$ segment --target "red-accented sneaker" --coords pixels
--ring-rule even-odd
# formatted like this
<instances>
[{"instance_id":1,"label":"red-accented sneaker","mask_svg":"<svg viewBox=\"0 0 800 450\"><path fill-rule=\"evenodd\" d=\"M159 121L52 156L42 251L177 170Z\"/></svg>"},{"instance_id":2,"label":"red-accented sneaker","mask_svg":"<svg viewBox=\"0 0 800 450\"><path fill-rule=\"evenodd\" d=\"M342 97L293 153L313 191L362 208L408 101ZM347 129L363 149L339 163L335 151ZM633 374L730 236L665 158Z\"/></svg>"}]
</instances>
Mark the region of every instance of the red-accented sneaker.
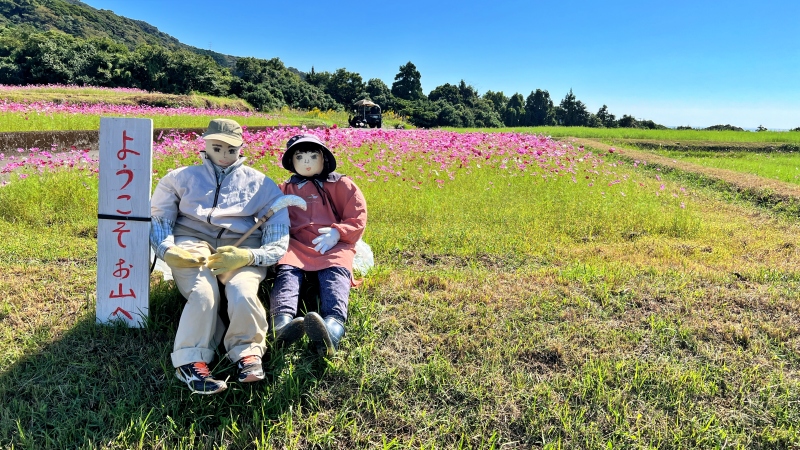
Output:
<instances>
[{"instance_id":1,"label":"red-accented sneaker","mask_svg":"<svg viewBox=\"0 0 800 450\"><path fill-rule=\"evenodd\" d=\"M200 394L214 394L223 391L228 388L225 381L214 379L211 372L205 362L196 362L180 366L176 368L176 377L180 380L187 384L192 392Z\"/></svg>"},{"instance_id":2,"label":"red-accented sneaker","mask_svg":"<svg viewBox=\"0 0 800 450\"><path fill-rule=\"evenodd\" d=\"M260 381L264 379L265 375L263 370L261 357L257 355L249 355L241 358L237 363L239 371L238 381L247 383L250 382Z\"/></svg>"}]
</instances>

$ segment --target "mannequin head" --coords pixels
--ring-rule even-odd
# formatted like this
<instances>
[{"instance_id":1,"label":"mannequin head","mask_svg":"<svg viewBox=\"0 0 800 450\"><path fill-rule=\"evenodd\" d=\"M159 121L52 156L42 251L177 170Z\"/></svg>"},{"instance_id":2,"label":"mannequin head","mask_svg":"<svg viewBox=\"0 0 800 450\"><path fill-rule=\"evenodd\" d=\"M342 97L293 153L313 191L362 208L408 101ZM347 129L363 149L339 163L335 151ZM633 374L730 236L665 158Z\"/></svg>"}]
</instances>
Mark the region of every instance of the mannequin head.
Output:
<instances>
[{"instance_id":1,"label":"mannequin head","mask_svg":"<svg viewBox=\"0 0 800 450\"><path fill-rule=\"evenodd\" d=\"M205 139L205 148L206 156L217 166L225 168L236 162L238 160L241 146L235 146L217 139Z\"/></svg>"},{"instance_id":2,"label":"mannequin head","mask_svg":"<svg viewBox=\"0 0 800 450\"><path fill-rule=\"evenodd\" d=\"M202 136L205 141L205 150L207 158L211 160L214 164L220 167L228 167L238 160L241 148L243 144L242 129L240 125L235 121L228 119L212 119L206 131Z\"/></svg>"},{"instance_id":3,"label":"mannequin head","mask_svg":"<svg viewBox=\"0 0 800 450\"><path fill-rule=\"evenodd\" d=\"M302 149L295 152L292 158L294 168L294 172L302 176L311 177L322 173L324 166L324 156L321 150L312 148L308 149Z\"/></svg>"},{"instance_id":4,"label":"mannequin head","mask_svg":"<svg viewBox=\"0 0 800 450\"><path fill-rule=\"evenodd\" d=\"M318 137L308 134L295 135L287 141L287 149L282 158L282 166L287 170L301 176L310 178L317 177L326 177L336 169L336 160L333 154Z\"/></svg>"}]
</instances>

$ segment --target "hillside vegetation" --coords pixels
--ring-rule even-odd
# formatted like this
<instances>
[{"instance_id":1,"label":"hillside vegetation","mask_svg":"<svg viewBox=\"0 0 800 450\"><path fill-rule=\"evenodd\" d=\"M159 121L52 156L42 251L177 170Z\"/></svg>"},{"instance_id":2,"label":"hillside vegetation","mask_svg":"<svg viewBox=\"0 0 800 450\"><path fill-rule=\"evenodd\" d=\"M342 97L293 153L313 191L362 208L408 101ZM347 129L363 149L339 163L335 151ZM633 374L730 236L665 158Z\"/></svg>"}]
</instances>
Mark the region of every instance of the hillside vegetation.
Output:
<instances>
[{"instance_id":1,"label":"hillside vegetation","mask_svg":"<svg viewBox=\"0 0 800 450\"><path fill-rule=\"evenodd\" d=\"M176 49L184 49L210 57L222 66L231 67L235 64L235 57L182 44L178 39L160 31L149 23L120 16L108 10L96 9L78 0L0 0L0 25L27 25L38 31L58 30L67 34L85 39L92 38L107 38L124 44L132 49L145 44L161 46Z\"/></svg>"}]
</instances>

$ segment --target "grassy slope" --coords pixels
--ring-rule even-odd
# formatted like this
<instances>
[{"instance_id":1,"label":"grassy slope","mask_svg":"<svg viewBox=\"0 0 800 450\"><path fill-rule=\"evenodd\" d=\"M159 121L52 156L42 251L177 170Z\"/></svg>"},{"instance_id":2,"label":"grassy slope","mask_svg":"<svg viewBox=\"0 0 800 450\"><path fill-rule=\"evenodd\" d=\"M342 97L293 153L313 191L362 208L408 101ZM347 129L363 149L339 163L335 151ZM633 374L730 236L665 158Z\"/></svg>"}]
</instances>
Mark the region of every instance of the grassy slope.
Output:
<instances>
[{"instance_id":1,"label":"grassy slope","mask_svg":"<svg viewBox=\"0 0 800 450\"><path fill-rule=\"evenodd\" d=\"M800 317L797 224L744 203L721 201L710 188L682 189L679 179L624 165L613 170L630 178L625 184L597 183L605 195L564 178L545 182L530 176L513 177L488 167L440 187L425 185L419 192L400 182L359 182L370 204L370 226L366 236L380 266L352 296L350 325L340 354L328 364L318 361L305 347L270 354L267 381L256 386L234 386L222 395L210 398L189 395L173 378L167 360L181 304L173 285L153 281L152 324L146 331L96 327L90 296L94 285L93 186L58 178L7 195L23 201L0 222L0 356L0 442L22 448L64 447L303 448L605 447L710 448L720 447L787 448L800 445ZM55 203L67 204L74 215L55 217ZM62 198L44 197L53 185L61 186ZM664 183L664 196L651 195ZM224 363L217 372L232 374Z\"/></svg>"}]
</instances>

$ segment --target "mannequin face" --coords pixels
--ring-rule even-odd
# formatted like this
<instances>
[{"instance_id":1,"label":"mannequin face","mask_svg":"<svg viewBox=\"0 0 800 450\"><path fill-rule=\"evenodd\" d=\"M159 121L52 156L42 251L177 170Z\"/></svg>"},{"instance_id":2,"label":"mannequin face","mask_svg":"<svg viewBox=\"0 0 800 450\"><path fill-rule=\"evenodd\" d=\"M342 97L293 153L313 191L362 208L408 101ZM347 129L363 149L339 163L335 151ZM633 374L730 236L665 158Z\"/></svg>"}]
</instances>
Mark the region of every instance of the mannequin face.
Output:
<instances>
[{"instance_id":1,"label":"mannequin face","mask_svg":"<svg viewBox=\"0 0 800 450\"><path fill-rule=\"evenodd\" d=\"M207 139L205 142L205 151L209 159L217 166L225 168L229 166L238 160L240 147L234 146L219 140L211 139Z\"/></svg>"},{"instance_id":2,"label":"mannequin face","mask_svg":"<svg viewBox=\"0 0 800 450\"><path fill-rule=\"evenodd\" d=\"M317 175L323 171L324 165L324 158L321 151L297 151L293 157L294 167L295 170L299 175L309 177Z\"/></svg>"}]
</instances>

